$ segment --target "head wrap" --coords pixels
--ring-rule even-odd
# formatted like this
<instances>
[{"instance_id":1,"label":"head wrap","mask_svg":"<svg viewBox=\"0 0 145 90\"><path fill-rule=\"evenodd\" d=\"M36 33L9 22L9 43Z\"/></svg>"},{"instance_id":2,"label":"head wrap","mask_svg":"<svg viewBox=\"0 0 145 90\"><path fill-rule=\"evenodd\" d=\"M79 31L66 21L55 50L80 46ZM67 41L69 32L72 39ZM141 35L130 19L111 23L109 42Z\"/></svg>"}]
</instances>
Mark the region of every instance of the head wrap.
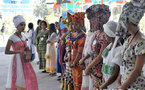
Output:
<instances>
[{"instance_id":1,"label":"head wrap","mask_svg":"<svg viewBox=\"0 0 145 90\"><path fill-rule=\"evenodd\" d=\"M68 10L62 13L62 19L60 23L60 28L61 30L67 28L64 24L63 21L67 16L67 13L73 14L75 13L71 10Z\"/></svg>"},{"instance_id":2,"label":"head wrap","mask_svg":"<svg viewBox=\"0 0 145 90\"><path fill-rule=\"evenodd\" d=\"M123 6L122 12L120 16L117 28L117 34L116 35L120 37L125 39L128 33L127 30L127 17L129 21L136 25L138 25L140 21L144 14L145 10L145 8L143 6L137 7L139 6L133 6L135 5L131 2L127 3Z\"/></svg>"},{"instance_id":3,"label":"head wrap","mask_svg":"<svg viewBox=\"0 0 145 90\"><path fill-rule=\"evenodd\" d=\"M95 29L94 28L97 30L103 29L103 24L107 23L109 19L110 15L110 13L109 6L108 6L104 4L96 4L91 6L86 10L87 16L87 17L90 21L91 29Z\"/></svg>"},{"instance_id":4,"label":"head wrap","mask_svg":"<svg viewBox=\"0 0 145 90\"><path fill-rule=\"evenodd\" d=\"M68 12L67 11L67 15L65 19L62 18L62 21L63 23L70 32L71 29L69 27L69 23L72 22L72 15Z\"/></svg>"},{"instance_id":5,"label":"head wrap","mask_svg":"<svg viewBox=\"0 0 145 90\"><path fill-rule=\"evenodd\" d=\"M17 27L20 23L25 22L25 19L20 15L18 15L14 17L13 20L15 26L17 29Z\"/></svg>"},{"instance_id":6,"label":"head wrap","mask_svg":"<svg viewBox=\"0 0 145 90\"><path fill-rule=\"evenodd\" d=\"M72 15L72 20L73 22L77 22L80 23L83 27L84 25L85 12L76 12L76 13Z\"/></svg>"},{"instance_id":7,"label":"head wrap","mask_svg":"<svg viewBox=\"0 0 145 90\"><path fill-rule=\"evenodd\" d=\"M117 22L112 21L108 21L107 23L103 25L104 31L109 37L115 37L117 35L115 35L117 24Z\"/></svg>"}]
</instances>

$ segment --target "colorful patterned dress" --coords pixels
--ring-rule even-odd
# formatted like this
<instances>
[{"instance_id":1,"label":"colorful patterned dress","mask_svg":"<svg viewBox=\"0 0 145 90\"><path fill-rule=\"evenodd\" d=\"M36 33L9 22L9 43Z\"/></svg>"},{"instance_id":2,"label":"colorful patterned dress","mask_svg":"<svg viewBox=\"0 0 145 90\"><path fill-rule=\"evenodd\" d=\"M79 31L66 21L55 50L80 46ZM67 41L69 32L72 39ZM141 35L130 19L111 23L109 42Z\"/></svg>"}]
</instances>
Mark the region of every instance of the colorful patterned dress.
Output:
<instances>
[{"instance_id":1,"label":"colorful patterned dress","mask_svg":"<svg viewBox=\"0 0 145 90\"><path fill-rule=\"evenodd\" d=\"M73 82L72 73L72 68L70 66L71 61L65 61L66 67L66 68L65 72L61 81L61 86L60 87L64 90L74 90ZM66 38L66 46L65 50L66 48L66 53L65 57L68 57L68 51L69 51L68 47L69 39L70 35L67 35Z\"/></svg>"},{"instance_id":2,"label":"colorful patterned dress","mask_svg":"<svg viewBox=\"0 0 145 90\"><path fill-rule=\"evenodd\" d=\"M6 90L38 90L37 78L32 66L30 62L25 62L23 58L20 54L15 54L12 61L11 62L8 73L7 83L6 86ZM13 42L12 47L14 52L15 51L23 51L24 49L24 44L25 42L25 47L26 45L27 47L26 42L25 40L27 39L23 36L25 35L22 35L21 39L17 36L13 34L13 36L12 34L9 38L9 40L12 40ZM22 38L22 42L21 40Z\"/></svg>"},{"instance_id":3,"label":"colorful patterned dress","mask_svg":"<svg viewBox=\"0 0 145 90\"><path fill-rule=\"evenodd\" d=\"M63 46L61 45L62 41L61 39L59 42L58 49L59 47L59 61L61 66L61 70L62 74L64 74L66 66L65 67L64 56L66 51L65 50L65 45ZM68 32L67 31L67 29L65 28L61 30L60 30L59 34L60 38L63 34L64 33Z\"/></svg>"},{"instance_id":4,"label":"colorful patterned dress","mask_svg":"<svg viewBox=\"0 0 145 90\"><path fill-rule=\"evenodd\" d=\"M44 31L46 32L39 31L37 36L36 39L36 44L38 48L39 62L39 69L45 69L46 65L46 61L45 57L46 51L46 44L47 46L46 40L48 39L49 31Z\"/></svg>"},{"instance_id":5,"label":"colorful patterned dress","mask_svg":"<svg viewBox=\"0 0 145 90\"><path fill-rule=\"evenodd\" d=\"M81 53L82 55L83 51L83 50L85 42L86 37L85 34L83 34L77 37L80 37L78 39L73 35L69 35L73 38L70 38L70 40L68 44L69 50L71 50L71 62L72 62L76 59L76 55L79 53ZM74 89L75 90L81 90L82 80L82 71L78 63L77 64L75 68L72 68L73 81Z\"/></svg>"},{"instance_id":6,"label":"colorful patterned dress","mask_svg":"<svg viewBox=\"0 0 145 90\"><path fill-rule=\"evenodd\" d=\"M121 83L124 83L127 79L128 77L132 72L135 66L136 58L137 55L140 55L145 54L145 40L140 40L135 43L132 44L128 46L128 40L124 43L123 47L124 45L124 48L122 52L122 56L124 51L123 62L125 62L125 72L122 76L121 81ZM134 82L127 87L126 89L135 89L144 90L145 86L145 76L143 76L143 70L141 73ZM145 65L145 62L144 63Z\"/></svg>"},{"instance_id":7,"label":"colorful patterned dress","mask_svg":"<svg viewBox=\"0 0 145 90\"><path fill-rule=\"evenodd\" d=\"M107 46L108 43L105 39L105 34L101 34L100 36L100 31L97 31L95 32L96 36L96 40L95 38L92 45L92 49L91 58L93 60L99 55L101 47L106 46ZM95 90L99 88L100 85L101 87L102 83L102 76L103 78L102 70L103 60L100 61L102 62L100 62L92 68L91 73L91 74L93 81L93 89Z\"/></svg>"},{"instance_id":8,"label":"colorful patterned dress","mask_svg":"<svg viewBox=\"0 0 145 90\"><path fill-rule=\"evenodd\" d=\"M56 49L55 45L56 39L57 34L55 33L51 33L53 34L49 35L47 40L51 41L49 42L51 43L47 43L47 47L45 57L46 61L46 65L45 70L48 72L52 73L56 73Z\"/></svg>"}]
</instances>

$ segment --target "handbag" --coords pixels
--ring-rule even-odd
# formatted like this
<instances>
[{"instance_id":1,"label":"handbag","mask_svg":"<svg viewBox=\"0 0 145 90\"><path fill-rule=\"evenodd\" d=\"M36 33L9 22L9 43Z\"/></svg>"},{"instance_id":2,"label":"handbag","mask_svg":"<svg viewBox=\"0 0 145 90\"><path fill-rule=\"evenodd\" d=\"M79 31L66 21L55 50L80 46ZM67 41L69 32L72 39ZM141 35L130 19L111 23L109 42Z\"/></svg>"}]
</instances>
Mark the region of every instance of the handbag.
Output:
<instances>
[{"instance_id":1,"label":"handbag","mask_svg":"<svg viewBox=\"0 0 145 90\"><path fill-rule=\"evenodd\" d=\"M26 53L22 56L25 62L30 62L31 61L32 53L32 51L28 48L30 47L26 47L25 43L23 41L19 36L18 34L17 34L21 41L23 42L24 46L24 50Z\"/></svg>"}]
</instances>

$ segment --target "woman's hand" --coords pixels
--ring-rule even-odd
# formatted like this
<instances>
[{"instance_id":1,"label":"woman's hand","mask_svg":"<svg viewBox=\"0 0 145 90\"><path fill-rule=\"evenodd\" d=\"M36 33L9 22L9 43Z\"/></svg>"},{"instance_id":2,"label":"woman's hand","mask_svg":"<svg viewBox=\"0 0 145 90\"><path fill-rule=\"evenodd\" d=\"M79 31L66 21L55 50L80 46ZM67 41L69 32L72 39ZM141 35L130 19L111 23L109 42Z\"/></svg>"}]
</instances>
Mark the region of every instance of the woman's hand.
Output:
<instances>
[{"instance_id":1,"label":"woman's hand","mask_svg":"<svg viewBox=\"0 0 145 90\"><path fill-rule=\"evenodd\" d=\"M107 85L106 87L103 83L100 87L101 90L103 89L107 89Z\"/></svg>"},{"instance_id":2,"label":"woman's hand","mask_svg":"<svg viewBox=\"0 0 145 90\"><path fill-rule=\"evenodd\" d=\"M90 71L90 68L88 66L85 70L85 74L88 75L89 75Z\"/></svg>"},{"instance_id":3,"label":"woman's hand","mask_svg":"<svg viewBox=\"0 0 145 90\"><path fill-rule=\"evenodd\" d=\"M52 43L48 40L46 40L46 43Z\"/></svg>"},{"instance_id":4,"label":"woman's hand","mask_svg":"<svg viewBox=\"0 0 145 90\"><path fill-rule=\"evenodd\" d=\"M84 64L84 59L81 59L79 62L80 65Z\"/></svg>"}]
</instances>

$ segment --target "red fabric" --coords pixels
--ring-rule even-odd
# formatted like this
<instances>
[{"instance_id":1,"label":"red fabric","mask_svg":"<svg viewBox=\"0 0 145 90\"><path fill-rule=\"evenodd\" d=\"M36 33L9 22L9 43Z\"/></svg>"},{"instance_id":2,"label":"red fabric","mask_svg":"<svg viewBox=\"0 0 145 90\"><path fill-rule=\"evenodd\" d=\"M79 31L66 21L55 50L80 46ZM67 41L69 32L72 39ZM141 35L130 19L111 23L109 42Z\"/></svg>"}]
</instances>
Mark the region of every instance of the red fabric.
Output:
<instances>
[{"instance_id":1,"label":"red fabric","mask_svg":"<svg viewBox=\"0 0 145 90\"><path fill-rule=\"evenodd\" d=\"M81 23L83 26L84 24L85 12L78 12L72 15L72 21L75 22Z\"/></svg>"},{"instance_id":2,"label":"red fabric","mask_svg":"<svg viewBox=\"0 0 145 90\"><path fill-rule=\"evenodd\" d=\"M26 88L26 90L38 90L38 87L36 75L30 62L25 62L23 58L22 57L21 55L20 58L22 63L22 67L24 75L25 84ZM17 78L17 59L15 54L13 61L12 72L12 79L11 86L11 90L17 90L17 87L16 89L15 85ZM12 44L12 46L14 51L18 51L19 50L23 51L24 49L24 43L23 45L22 41L19 41ZM25 44L26 46L26 43L27 42L23 41Z\"/></svg>"}]
</instances>

